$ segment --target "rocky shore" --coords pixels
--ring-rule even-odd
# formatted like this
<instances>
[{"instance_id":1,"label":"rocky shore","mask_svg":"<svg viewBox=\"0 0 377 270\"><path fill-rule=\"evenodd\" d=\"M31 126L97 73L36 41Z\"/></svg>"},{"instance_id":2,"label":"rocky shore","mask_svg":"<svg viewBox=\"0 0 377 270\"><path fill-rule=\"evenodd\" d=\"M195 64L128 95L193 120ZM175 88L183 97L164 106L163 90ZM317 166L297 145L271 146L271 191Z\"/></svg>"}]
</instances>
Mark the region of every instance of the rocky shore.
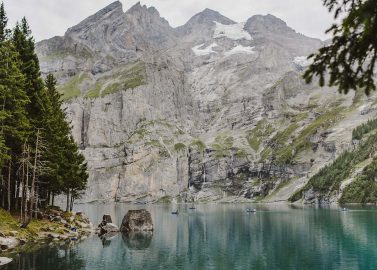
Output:
<instances>
[{"instance_id":1,"label":"rocky shore","mask_svg":"<svg viewBox=\"0 0 377 270\"><path fill-rule=\"evenodd\" d=\"M6 256L25 251L36 246L42 246L46 244L66 242L76 242L86 238L89 235L94 232L93 226L84 213L78 212L65 212L57 207L50 207L46 211L38 213L38 219L34 219L29 222L26 227L19 222L17 217L11 215L3 209L0 209L0 265L11 262Z\"/></svg>"}]
</instances>

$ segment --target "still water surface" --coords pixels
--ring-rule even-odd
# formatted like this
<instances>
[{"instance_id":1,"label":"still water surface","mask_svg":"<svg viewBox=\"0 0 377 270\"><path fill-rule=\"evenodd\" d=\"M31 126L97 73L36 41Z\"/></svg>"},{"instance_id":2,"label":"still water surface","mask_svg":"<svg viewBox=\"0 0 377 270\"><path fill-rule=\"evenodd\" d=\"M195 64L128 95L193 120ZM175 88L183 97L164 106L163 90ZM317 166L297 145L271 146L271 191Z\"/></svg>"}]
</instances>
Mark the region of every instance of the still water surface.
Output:
<instances>
[{"instance_id":1,"label":"still water surface","mask_svg":"<svg viewBox=\"0 0 377 270\"><path fill-rule=\"evenodd\" d=\"M95 235L74 246L49 247L16 257L13 263L3 268L7 270L20 269L53 270L140 269L146 270L153 269L314 269L377 269L377 208L370 207L364 208L356 207L344 212L337 209L321 208L298 208L286 205L209 204L197 205L195 210L189 210L189 205L179 205L180 215L171 215L172 205L151 205L141 206L125 204L109 205L99 204L78 205L76 210L84 211L95 225L99 223L103 214L109 213L118 226L127 210L145 208L151 212L155 228L153 235L137 236L130 239L119 234L110 240L102 241ZM257 213L247 213L245 208L257 208Z\"/></svg>"}]
</instances>

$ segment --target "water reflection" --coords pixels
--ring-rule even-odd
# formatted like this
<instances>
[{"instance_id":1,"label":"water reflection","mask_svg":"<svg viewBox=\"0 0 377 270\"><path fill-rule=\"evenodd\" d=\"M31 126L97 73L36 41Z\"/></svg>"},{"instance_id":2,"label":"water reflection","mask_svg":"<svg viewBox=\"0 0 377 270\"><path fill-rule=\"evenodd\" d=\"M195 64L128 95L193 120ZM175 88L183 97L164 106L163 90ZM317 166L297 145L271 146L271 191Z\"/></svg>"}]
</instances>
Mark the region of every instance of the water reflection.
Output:
<instances>
[{"instance_id":1,"label":"water reflection","mask_svg":"<svg viewBox=\"0 0 377 270\"><path fill-rule=\"evenodd\" d=\"M375 231L375 222L377 218L377 208L351 208L346 212L328 208L311 208L293 207L286 205L198 205L195 210L191 210L185 205L179 205L179 215L172 215L170 206L164 205L138 206L119 204L117 205L83 205L79 208L89 215L93 223L98 223L104 213L111 213L115 224L120 225L121 220L128 210L146 208L151 212L155 230L151 235L127 235L118 234L104 238L92 237L70 249L65 247L49 248L30 254L23 254L5 269L113 269L244 269L376 269L377 253L377 235ZM247 213L245 208L257 208L257 213Z\"/></svg>"},{"instance_id":2,"label":"water reflection","mask_svg":"<svg viewBox=\"0 0 377 270\"><path fill-rule=\"evenodd\" d=\"M118 235L118 233L116 232L111 232L104 234L98 237L101 239L103 247L106 247L110 246L111 242L111 240L115 239Z\"/></svg>"},{"instance_id":3,"label":"water reflection","mask_svg":"<svg viewBox=\"0 0 377 270\"><path fill-rule=\"evenodd\" d=\"M64 246L43 248L37 251L31 252L22 253L17 256L12 264L3 266L5 270L17 269L18 270L66 270L74 270L85 269L86 264L84 258L80 257L78 250L68 245L64 245Z\"/></svg>"},{"instance_id":4,"label":"water reflection","mask_svg":"<svg viewBox=\"0 0 377 270\"><path fill-rule=\"evenodd\" d=\"M125 243L130 250L142 250L147 249L150 245L152 240L153 234L152 232L131 232L129 233L122 233L122 238Z\"/></svg>"}]
</instances>

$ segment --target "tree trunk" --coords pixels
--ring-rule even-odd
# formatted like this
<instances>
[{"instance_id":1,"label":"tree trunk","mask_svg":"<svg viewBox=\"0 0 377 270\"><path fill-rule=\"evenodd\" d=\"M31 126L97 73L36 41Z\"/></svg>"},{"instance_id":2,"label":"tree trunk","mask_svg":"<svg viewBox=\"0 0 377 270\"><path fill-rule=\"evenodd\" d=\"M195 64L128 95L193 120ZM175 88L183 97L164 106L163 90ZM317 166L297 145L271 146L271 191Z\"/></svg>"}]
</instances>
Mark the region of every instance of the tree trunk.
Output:
<instances>
[{"instance_id":1,"label":"tree trunk","mask_svg":"<svg viewBox=\"0 0 377 270\"><path fill-rule=\"evenodd\" d=\"M24 218L24 222L27 222L28 214L28 199L29 181L29 164L28 162L30 157L29 146L27 149L27 155L26 170L26 174L25 190L24 208L24 213L25 217Z\"/></svg>"},{"instance_id":2,"label":"tree trunk","mask_svg":"<svg viewBox=\"0 0 377 270\"><path fill-rule=\"evenodd\" d=\"M10 213L11 207L11 161L9 161L8 170L8 184L7 182L8 186L7 190L8 204L8 210Z\"/></svg>"},{"instance_id":3,"label":"tree trunk","mask_svg":"<svg viewBox=\"0 0 377 270\"><path fill-rule=\"evenodd\" d=\"M74 197L75 196L71 195L70 204L70 211L71 213L73 209Z\"/></svg>"},{"instance_id":4,"label":"tree trunk","mask_svg":"<svg viewBox=\"0 0 377 270\"><path fill-rule=\"evenodd\" d=\"M38 216L37 215L38 209L39 193L39 187L37 184L36 189L35 201L34 212L34 217L36 220Z\"/></svg>"},{"instance_id":5,"label":"tree trunk","mask_svg":"<svg viewBox=\"0 0 377 270\"><path fill-rule=\"evenodd\" d=\"M20 222L23 223L24 221L23 209L24 209L25 191L25 160L23 159L22 164L22 177L20 183L22 183L22 192L21 196L20 213ZM24 145L23 153L23 157L24 159L25 157L25 147ZM20 185L21 187L21 184Z\"/></svg>"},{"instance_id":6,"label":"tree trunk","mask_svg":"<svg viewBox=\"0 0 377 270\"><path fill-rule=\"evenodd\" d=\"M15 193L15 204L14 208L17 212L19 209L19 191L20 183L19 185L20 181L17 179L16 179L14 191Z\"/></svg>"},{"instance_id":7,"label":"tree trunk","mask_svg":"<svg viewBox=\"0 0 377 270\"><path fill-rule=\"evenodd\" d=\"M45 205L46 208L50 203L51 197L51 191L48 191L47 194L47 199Z\"/></svg>"},{"instance_id":8,"label":"tree trunk","mask_svg":"<svg viewBox=\"0 0 377 270\"><path fill-rule=\"evenodd\" d=\"M37 129L37 134L35 150L34 162L33 171L32 183L31 190L31 194L30 213L30 218L32 218L33 210L34 205L35 207L35 200L36 202L35 195L35 190L36 174L37 164L38 152L39 134L39 129Z\"/></svg>"},{"instance_id":9,"label":"tree trunk","mask_svg":"<svg viewBox=\"0 0 377 270\"><path fill-rule=\"evenodd\" d=\"M1 207L5 209L5 182L3 177L1 173L0 175L1 179L1 193L0 193L2 198L1 199Z\"/></svg>"},{"instance_id":10,"label":"tree trunk","mask_svg":"<svg viewBox=\"0 0 377 270\"><path fill-rule=\"evenodd\" d=\"M69 188L67 191L66 207L66 209L67 213L69 210L69 197L70 199L69 195L70 191L69 193Z\"/></svg>"}]
</instances>

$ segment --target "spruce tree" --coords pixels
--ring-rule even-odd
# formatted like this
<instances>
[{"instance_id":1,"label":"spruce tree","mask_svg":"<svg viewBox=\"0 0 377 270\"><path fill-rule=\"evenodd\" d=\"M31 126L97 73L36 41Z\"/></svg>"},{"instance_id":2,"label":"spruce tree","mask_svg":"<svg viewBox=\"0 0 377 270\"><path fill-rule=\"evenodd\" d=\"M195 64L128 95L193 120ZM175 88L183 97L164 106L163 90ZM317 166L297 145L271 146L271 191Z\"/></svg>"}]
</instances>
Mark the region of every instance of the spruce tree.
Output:
<instances>
[{"instance_id":1,"label":"spruce tree","mask_svg":"<svg viewBox=\"0 0 377 270\"><path fill-rule=\"evenodd\" d=\"M64 183L64 191L66 195L67 199L67 211L71 210L73 202L73 200L77 198L82 190L85 190L87 182L88 177L87 170L87 166L84 156L80 153L77 145L72 136L69 136L67 142L66 149L64 157L66 161L64 168L65 172Z\"/></svg>"},{"instance_id":2,"label":"spruce tree","mask_svg":"<svg viewBox=\"0 0 377 270\"><path fill-rule=\"evenodd\" d=\"M39 62L38 58L35 52L35 43L30 30L27 20L23 17L21 24L17 23L13 31L13 35L12 39L19 56L21 63L21 70L25 77L25 86L27 94L31 102L29 104L27 108L30 120L36 128L43 128L43 110L47 100L46 93L40 71Z\"/></svg>"},{"instance_id":3,"label":"spruce tree","mask_svg":"<svg viewBox=\"0 0 377 270\"><path fill-rule=\"evenodd\" d=\"M4 6L4 5L3 1L0 5L0 43L5 41L9 33L9 29L7 29L8 18L7 17Z\"/></svg>"},{"instance_id":4,"label":"spruce tree","mask_svg":"<svg viewBox=\"0 0 377 270\"><path fill-rule=\"evenodd\" d=\"M6 189L8 200L8 210L11 206L10 197L14 198L10 193L16 189L15 180L15 167L17 163L17 159L22 151L22 146L29 136L30 124L27 117L26 106L30 102L24 90L24 83L25 79L19 68L20 64L17 53L11 42L6 41L0 44L0 103L1 111L0 134L4 141L3 151L1 155L4 160L6 169L2 168L2 189L3 197Z\"/></svg>"}]
</instances>

